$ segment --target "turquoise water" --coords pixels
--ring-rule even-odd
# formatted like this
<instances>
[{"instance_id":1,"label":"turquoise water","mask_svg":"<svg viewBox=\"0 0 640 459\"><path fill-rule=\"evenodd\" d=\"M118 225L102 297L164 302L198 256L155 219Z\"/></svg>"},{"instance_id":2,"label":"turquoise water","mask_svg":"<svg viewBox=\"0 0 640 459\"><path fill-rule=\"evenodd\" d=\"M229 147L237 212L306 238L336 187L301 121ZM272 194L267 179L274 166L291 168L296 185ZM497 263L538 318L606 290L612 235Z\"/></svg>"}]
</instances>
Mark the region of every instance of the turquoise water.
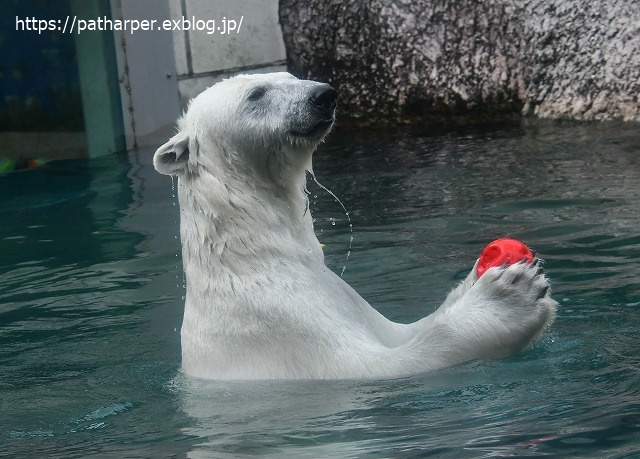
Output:
<instances>
[{"instance_id":1,"label":"turquoise water","mask_svg":"<svg viewBox=\"0 0 640 459\"><path fill-rule=\"evenodd\" d=\"M348 258L350 232L346 214L330 195L310 183L317 234L325 246L328 265L338 273L346 266L344 278L385 315L397 321L413 321L434 310L452 286L465 276L486 242L507 235L524 240L544 258L560 310L551 331L535 348L499 361L473 363L435 373L388 381L216 382L190 380L179 373L179 335L184 281L179 261L178 210L170 178L155 174L150 164L152 149L97 160L56 162L35 170L0 176L0 457L241 457L254 454L276 457L497 457L501 456L640 457L640 135L636 124L550 125L518 126L425 133L421 131L337 133L321 146L314 159L317 178L344 201L353 225L353 244Z\"/></svg>"}]
</instances>

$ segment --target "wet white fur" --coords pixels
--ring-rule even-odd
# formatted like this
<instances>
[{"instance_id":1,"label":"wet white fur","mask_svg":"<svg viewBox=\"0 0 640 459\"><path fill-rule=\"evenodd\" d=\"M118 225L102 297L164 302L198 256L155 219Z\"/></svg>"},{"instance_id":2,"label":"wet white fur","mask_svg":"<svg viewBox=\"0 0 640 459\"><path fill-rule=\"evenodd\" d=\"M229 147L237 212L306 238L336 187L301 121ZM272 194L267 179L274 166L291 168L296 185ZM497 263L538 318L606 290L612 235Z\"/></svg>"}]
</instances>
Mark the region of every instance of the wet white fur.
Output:
<instances>
[{"instance_id":1,"label":"wet white fur","mask_svg":"<svg viewBox=\"0 0 640 459\"><path fill-rule=\"evenodd\" d=\"M478 280L474 269L435 312L410 325L388 321L324 264L322 249L315 235L304 189L312 155L321 139L299 139L288 134L292 124L305 117L305 105L309 89L318 83L296 79L287 73L235 77L216 84L195 98L179 122L179 132L156 152L153 163L159 172L178 176L182 248L187 287L182 335L182 371L195 377L225 379L294 378L370 378L393 377L442 368L475 359L497 358L527 347L540 336L553 319L557 303L548 295L546 280L535 265L519 263L506 268L491 268ZM251 103L246 96L259 84L269 88L259 103Z\"/></svg>"}]
</instances>

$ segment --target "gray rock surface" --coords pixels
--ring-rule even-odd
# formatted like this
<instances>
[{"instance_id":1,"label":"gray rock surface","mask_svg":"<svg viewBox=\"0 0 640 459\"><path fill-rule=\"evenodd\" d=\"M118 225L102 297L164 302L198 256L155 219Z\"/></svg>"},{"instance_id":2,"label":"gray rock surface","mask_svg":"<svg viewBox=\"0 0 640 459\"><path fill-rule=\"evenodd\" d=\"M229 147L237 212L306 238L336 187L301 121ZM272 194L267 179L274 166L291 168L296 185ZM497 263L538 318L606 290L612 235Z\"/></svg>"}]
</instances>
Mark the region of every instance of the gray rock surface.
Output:
<instances>
[{"instance_id":1,"label":"gray rock surface","mask_svg":"<svg viewBox=\"0 0 640 459\"><path fill-rule=\"evenodd\" d=\"M492 118L513 114L533 115L538 117L595 120L619 119L640 121L640 3L636 0L587 1L581 0L488 0L471 2L452 0L280 0L280 15L290 71L298 76L326 81L340 88L342 115L366 122L410 120L417 117L446 118L461 116Z\"/></svg>"}]
</instances>

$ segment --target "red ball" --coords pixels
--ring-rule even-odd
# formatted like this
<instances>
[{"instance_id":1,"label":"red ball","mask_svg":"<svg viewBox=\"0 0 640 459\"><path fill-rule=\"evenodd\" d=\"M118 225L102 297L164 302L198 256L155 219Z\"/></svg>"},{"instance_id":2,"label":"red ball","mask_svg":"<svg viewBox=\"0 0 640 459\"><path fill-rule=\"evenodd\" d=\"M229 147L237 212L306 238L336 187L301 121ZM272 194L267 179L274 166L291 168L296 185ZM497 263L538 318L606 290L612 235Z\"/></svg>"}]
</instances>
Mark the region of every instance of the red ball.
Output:
<instances>
[{"instance_id":1,"label":"red ball","mask_svg":"<svg viewBox=\"0 0 640 459\"><path fill-rule=\"evenodd\" d=\"M525 244L518 240L507 238L501 238L493 241L485 247L480 256L477 268L477 274L478 278L490 268L495 266L510 265L525 260L530 264L533 260L533 254Z\"/></svg>"}]
</instances>

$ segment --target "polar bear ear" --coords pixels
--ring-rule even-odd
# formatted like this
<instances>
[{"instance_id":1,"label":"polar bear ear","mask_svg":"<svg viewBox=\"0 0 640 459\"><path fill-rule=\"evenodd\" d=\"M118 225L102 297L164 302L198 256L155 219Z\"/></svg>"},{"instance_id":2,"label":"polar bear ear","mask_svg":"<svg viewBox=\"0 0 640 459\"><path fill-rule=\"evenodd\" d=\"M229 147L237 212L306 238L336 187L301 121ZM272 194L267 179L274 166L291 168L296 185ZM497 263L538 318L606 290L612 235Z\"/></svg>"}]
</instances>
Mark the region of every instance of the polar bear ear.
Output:
<instances>
[{"instance_id":1,"label":"polar bear ear","mask_svg":"<svg viewBox=\"0 0 640 459\"><path fill-rule=\"evenodd\" d=\"M159 172L166 175L179 175L186 171L189 158L189 136L183 132L179 132L163 145L157 149L154 155L153 162L155 169Z\"/></svg>"}]
</instances>

